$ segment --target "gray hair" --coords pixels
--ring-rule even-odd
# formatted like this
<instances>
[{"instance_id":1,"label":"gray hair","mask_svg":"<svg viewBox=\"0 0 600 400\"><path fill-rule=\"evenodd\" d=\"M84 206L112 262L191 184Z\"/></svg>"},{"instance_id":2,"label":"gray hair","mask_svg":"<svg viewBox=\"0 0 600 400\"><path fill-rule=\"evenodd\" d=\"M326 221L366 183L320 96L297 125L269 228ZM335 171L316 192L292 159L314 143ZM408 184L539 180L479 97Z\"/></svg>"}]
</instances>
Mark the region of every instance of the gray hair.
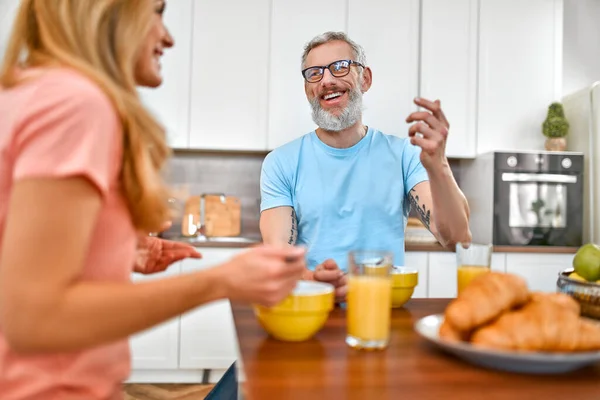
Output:
<instances>
[{"instance_id":1,"label":"gray hair","mask_svg":"<svg viewBox=\"0 0 600 400\"><path fill-rule=\"evenodd\" d=\"M343 41L350 45L356 59L354 60L366 66L367 62L364 49L358 44L349 38L347 34L343 32L337 32L329 31L315 37L305 45L301 61L301 68L305 67L306 60L309 53L312 49L329 42L336 41Z\"/></svg>"}]
</instances>

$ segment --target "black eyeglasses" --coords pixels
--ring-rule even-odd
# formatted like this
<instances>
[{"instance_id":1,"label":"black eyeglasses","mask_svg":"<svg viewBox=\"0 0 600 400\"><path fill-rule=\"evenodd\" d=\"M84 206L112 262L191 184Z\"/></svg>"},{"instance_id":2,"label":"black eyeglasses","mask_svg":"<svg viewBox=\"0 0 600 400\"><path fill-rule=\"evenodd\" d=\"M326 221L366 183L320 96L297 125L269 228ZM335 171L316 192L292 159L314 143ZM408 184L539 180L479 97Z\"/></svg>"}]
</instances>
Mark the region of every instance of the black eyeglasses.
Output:
<instances>
[{"instance_id":1,"label":"black eyeglasses","mask_svg":"<svg viewBox=\"0 0 600 400\"><path fill-rule=\"evenodd\" d=\"M307 68L301 71L304 78L307 82L311 83L315 83L321 81L324 75L326 69L328 69L334 77L341 77L345 76L349 74L351 65L355 65L365 68L362 64L352 60L339 60L333 62L326 66L315 66Z\"/></svg>"}]
</instances>

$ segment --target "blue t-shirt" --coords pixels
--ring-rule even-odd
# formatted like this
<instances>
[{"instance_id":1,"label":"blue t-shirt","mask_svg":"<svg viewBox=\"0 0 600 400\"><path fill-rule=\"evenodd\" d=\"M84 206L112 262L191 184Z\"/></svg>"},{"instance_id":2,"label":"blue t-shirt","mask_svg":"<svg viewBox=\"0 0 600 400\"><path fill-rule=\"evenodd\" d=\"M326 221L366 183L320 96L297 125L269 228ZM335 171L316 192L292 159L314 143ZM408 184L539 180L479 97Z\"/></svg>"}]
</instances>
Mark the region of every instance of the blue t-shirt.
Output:
<instances>
[{"instance_id":1,"label":"blue t-shirt","mask_svg":"<svg viewBox=\"0 0 600 400\"><path fill-rule=\"evenodd\" d=\"M360 249L370 250L379 249L393 252L395 265L404 266L404 233L410 205L406 197L411 189L417 184L428 179L427 173L420 161L420 148L411 144L408 139L384 134L379 131L369 128L366 135L354 146L343 149L333 148L323 143L314 131L274 150L264 160L261 173L261 212L268 209L283 206L293 207L296 213L298 226L297 244L307 246L307 263L309 268L313 269L328 258L334 259L343 271L347 271L348 251Z\"/></svg>"}]
</instances>

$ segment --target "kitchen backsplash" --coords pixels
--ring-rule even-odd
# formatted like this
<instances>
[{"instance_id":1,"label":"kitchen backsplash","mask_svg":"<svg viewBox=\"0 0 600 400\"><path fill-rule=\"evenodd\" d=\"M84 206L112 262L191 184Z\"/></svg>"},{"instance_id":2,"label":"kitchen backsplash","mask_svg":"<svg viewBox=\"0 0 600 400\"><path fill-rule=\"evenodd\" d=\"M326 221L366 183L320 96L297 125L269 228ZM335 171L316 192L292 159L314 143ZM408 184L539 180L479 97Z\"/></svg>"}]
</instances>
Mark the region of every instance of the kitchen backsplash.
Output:
<instances>
[{"instance_id":1,"label":"kitchen backsplash","mask_svg":"<svg viewBox=\"0 0 600 400\"><path fill-rule=\"evenodd\" d=\"M172 186L183 185L189 185L189 195L199 195L203 193L222 193L227 195L239 197L241 202L242 236L256 237L259 233L258 221L260 207L259 203L260 199L259 183L261 166L266 153L239 153L175 150L166 170L166 179Z\"/></svg>"},{"instance_id":2,"label":"kitchen backsplash","mask_svg":"<svg viewBox=\"0 0 600 400\"><path fill-rule=\"evenodd\" d=\"M183 185L188 185L190 195L198 195L204 193L222 193L240 198L242 209L242 236L259 237L258 221L260 209L260 194L259 183L261 166L266 153L211 152L201 151L175 150L166 170L166 179L172 186ZM460 186L460 166L458 161L450 160L453 172Z\"/></svg>"}]
</instances>

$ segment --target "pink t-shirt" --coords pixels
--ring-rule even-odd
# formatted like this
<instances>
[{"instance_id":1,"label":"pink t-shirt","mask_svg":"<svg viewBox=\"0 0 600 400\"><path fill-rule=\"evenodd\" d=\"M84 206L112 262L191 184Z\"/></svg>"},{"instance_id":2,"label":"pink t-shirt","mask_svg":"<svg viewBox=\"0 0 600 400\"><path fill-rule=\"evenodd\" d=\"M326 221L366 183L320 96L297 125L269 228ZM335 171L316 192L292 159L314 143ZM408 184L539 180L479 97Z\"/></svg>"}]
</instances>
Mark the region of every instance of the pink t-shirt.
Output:
<instances>
[{"instance_id":1,"label":"pink t-shirt","mask_svg":"<svg viewBox=\"0 0 600 400\"><path fill-rule=\"evenodd\" d=\"M49 177L85 176L98 189L102 197L102 206L82 270L81 280L94 281L129 282L134 262L136 243L136 233L119 185L119 174L122 152L122 129L117 114L108 98L92 81L73 71L66 69L51 69L43 71L27 71L31 79L11 89L0 92L0 253L11 190L16 181L31 177ZM0 399L5 400L62 400L121 399L121 383L130 374L130 354L127 340L76 352L35 356L23 356L12 351L5 340L0 325ZM35 252L35 243L31 243L29 248ZM39 268L50 267L42 264Z\"/></svg>"}]
</instances>

